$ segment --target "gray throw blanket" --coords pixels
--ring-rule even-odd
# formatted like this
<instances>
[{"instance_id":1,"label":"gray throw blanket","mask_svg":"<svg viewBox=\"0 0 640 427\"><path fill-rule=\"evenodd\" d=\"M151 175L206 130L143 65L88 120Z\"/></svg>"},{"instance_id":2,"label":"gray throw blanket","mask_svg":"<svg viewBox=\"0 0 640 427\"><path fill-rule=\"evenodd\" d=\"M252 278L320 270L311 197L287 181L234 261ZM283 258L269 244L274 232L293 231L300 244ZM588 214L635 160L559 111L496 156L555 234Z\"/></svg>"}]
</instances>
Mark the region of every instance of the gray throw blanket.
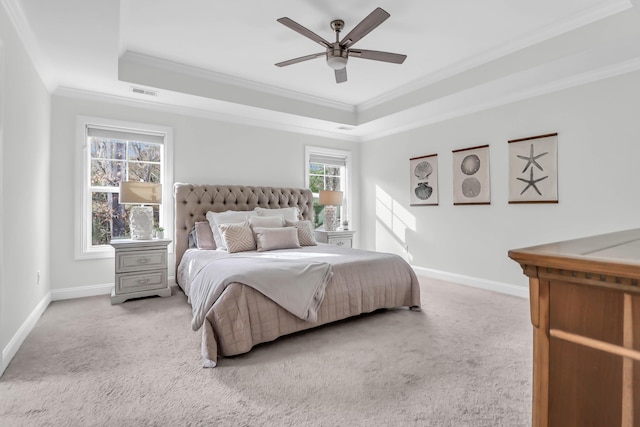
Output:
<instances>
[{"instance_id":1,"label":"gray throw blanket","mask_svg":"<svg viewBox=\"0 0 640 427\"><path fill-rule=\"evenodd\" d=\"M285 309L301 319L312 322L317 321L317 312L324 297L326 287L332 276L331 265L327 263L270 259L261 259L253 257L234 257L214 260L199 271L191 284L190 297L193 312L192 327L194 331L198 330L204 322L207 313L229 284L236 282L249 286L258 291Z\"/></svg>"}]
</instances>

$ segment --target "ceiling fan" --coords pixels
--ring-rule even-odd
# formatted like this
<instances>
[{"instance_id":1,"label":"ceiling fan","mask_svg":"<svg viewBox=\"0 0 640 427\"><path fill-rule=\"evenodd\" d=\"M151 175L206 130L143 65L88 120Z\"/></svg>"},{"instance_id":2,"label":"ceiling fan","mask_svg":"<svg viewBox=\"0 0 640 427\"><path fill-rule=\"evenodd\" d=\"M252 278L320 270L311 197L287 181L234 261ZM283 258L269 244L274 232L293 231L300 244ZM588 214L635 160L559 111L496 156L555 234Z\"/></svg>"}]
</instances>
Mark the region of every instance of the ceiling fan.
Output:
<instances>
[{"instance_id":1,"label":"ceiling fan","mask_svg":"<svg viewBox=\"0 0 640 427\"><path fill-rule=\"evenodd\" d=\"M346 65L349 57L353 57L399 64L404 62L406 55L371 50L357 49L351 49L352 46L390 17L389 13L378 7L357 25L341 40L339 36L344 27L344 21L339 19L334 20L329 24L335 33L335 42L331 43L313 32L287 17L276 19L282 24L323 46L325 51L277 63L276 66L282 67L317 58L324 55L329 66L335 70L336 83L341 83L347 81Z\"/></svg>"}]
</instances>

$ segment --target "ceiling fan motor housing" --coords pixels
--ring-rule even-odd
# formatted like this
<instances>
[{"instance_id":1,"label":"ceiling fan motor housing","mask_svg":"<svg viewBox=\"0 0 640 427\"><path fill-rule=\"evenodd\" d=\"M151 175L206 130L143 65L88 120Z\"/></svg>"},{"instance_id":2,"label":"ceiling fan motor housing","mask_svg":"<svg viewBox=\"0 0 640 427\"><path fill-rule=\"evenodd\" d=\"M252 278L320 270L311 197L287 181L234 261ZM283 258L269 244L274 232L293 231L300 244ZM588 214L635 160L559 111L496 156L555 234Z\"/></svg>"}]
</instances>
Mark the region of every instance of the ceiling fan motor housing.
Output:
<instances>
[{"instance_id":1,"label":"ceiling fan motor housing","mask_svg":"<svg viewBox=\"0 0 640 427\"><path fill-rule=\"evenodd\" d=\"M341 48L338 42L335 42L331 48L327 48L326 55L327 64L333 69L336 70L342 69L346 67L348 56L348 51Z\"/></svg>"}]
</instances>

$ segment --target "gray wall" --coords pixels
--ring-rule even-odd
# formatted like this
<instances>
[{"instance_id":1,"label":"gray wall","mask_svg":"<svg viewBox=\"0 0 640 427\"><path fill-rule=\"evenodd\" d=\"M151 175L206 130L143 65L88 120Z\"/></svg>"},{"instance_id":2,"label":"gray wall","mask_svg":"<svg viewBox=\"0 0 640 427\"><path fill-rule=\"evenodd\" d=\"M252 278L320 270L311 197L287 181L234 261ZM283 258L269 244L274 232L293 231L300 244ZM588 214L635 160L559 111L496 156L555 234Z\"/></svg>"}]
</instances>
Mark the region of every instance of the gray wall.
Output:
<instances>
[{"instance_id":1,"label":"gray wall","mask_svg":"<svg viewBox=\"0 0 640 427\"><path fill-rule=\"evenodd\" d=\"M0 77L3 90L1 102L0 133L2 140L0 197L2 201L1 229L2 245L0 271L0 347L3 353L0 373L4 371L6 364L19 344L8 347L10 342L40 302L48 296L50 279L49 262L49 205L50 153L49 121L50 117L50 97L4 9L0 6L0 49L3 66ZM41 274L40 285L36 279L38 270Z\"/></svg>"},{"instance_id":2,"label":"gray wall","mask_svg":"<svg viewBox=\"0 0 640 427\"><path fill-rule=\"evenodd\" d=\"M361 150L362 175L361 180L361 240L365 248L403 254L414 266L505 284L526 285L527 281L517 264L506 257L509 249L636 227L640 224L640 195L637 190L640 135L637 116L640 109L640 72L622 76L489 110L373 141L364 143ZM558 205L508 205L507 141L513 139L558 132L559 200ZM491 186L492 198L490 206L452 206L452 150L490 144ZM439 162L439 206L409 207L409 158L438 152Z\"/></svg>"}]
</instances>

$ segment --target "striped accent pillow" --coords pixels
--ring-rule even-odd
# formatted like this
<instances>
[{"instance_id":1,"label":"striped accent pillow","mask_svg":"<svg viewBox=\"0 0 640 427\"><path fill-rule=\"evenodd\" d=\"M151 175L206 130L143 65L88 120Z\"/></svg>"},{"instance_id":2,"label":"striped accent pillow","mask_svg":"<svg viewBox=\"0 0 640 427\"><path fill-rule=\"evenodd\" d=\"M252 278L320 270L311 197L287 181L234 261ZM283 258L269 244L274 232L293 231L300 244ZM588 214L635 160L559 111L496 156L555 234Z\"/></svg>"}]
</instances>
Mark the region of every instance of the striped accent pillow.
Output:
<instances>
[{"instance_id":1,"label":"striped accent pillow","mask_svg":"<svg viewBox=\"0 0 640 427\"><path fill-rule=\"evenodd\" d=\"M311 221L305 220L294 222L286 221L286 225L294 227L297 229L298 237L299 242L301 246L316 246L317 244L315 239L313 227Z\"/></svg>"},{"instance_id":2,"label":"striped accent pillow","mask_svg":"<svg viewBox=\"0 0 640 427\"><path fill-rule=\"evenodd\" d=\"M218 228L227 248L228 252L231 253L256 250L256 244L252 230L248 221L240 223L222 224L218 224Z\"/></svg>"}]
</instances>

